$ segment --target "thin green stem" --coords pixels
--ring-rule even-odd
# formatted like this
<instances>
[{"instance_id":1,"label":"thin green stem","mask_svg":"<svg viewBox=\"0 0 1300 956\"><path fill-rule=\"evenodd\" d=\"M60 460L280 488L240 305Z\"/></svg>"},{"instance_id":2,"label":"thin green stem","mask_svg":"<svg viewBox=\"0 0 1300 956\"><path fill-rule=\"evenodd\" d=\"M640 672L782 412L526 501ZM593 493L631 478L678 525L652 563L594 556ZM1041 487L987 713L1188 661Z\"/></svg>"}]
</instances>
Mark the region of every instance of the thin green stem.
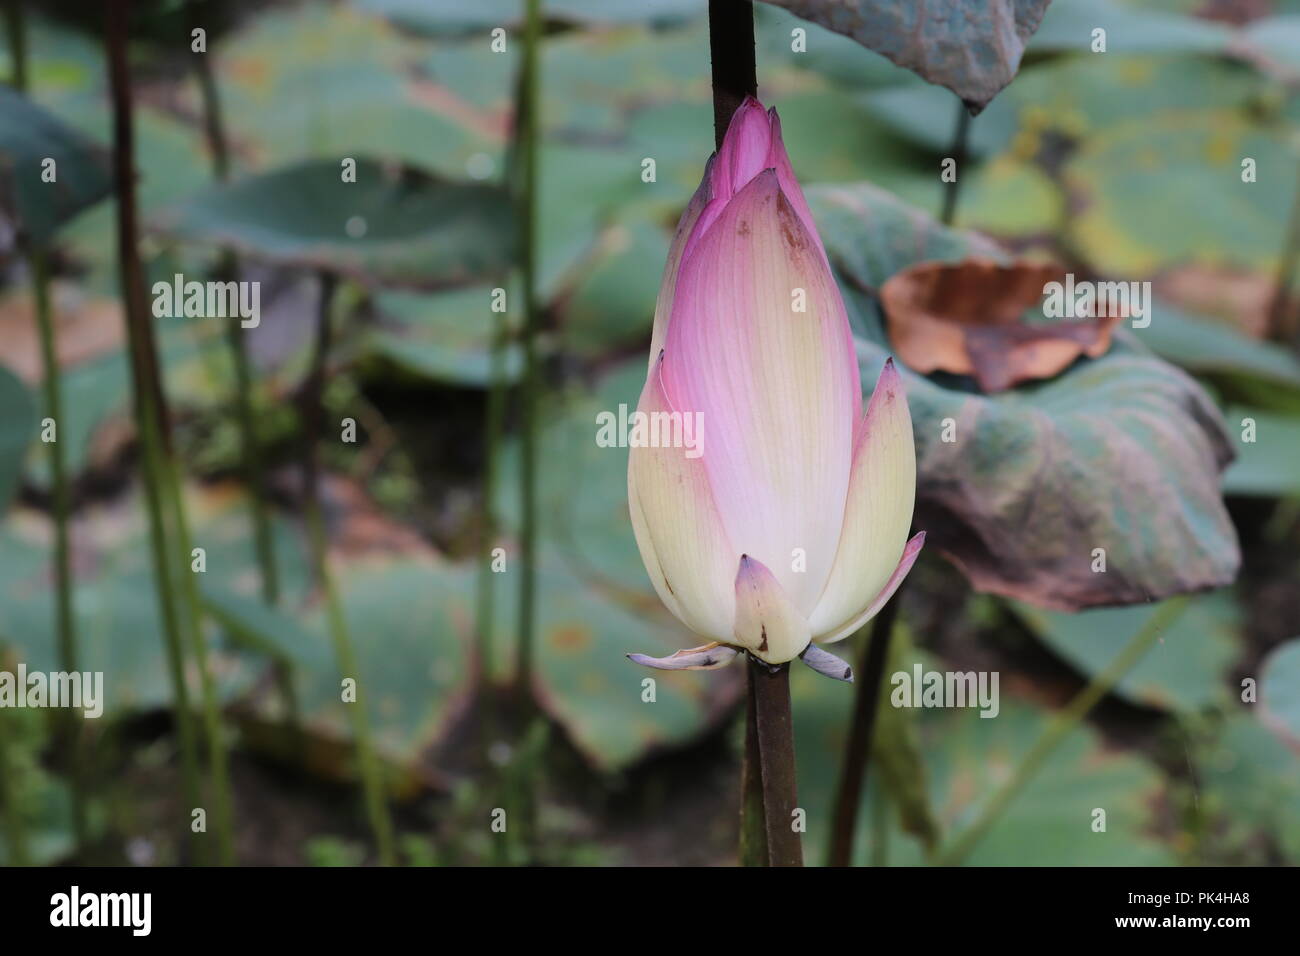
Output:
<instances>
[{"instance_id":1,"label":"thin green stem","mask_svg":"<svg viewBox=\"0 0 1300 956\"><path fill-rule=\"evenodd\" d=\"M45 252L34 250L31 255L32 278L35 293L36 313L44 369L43 386L46 415L55 424L54 440L48 444L52 481L52 506L55 530L56 620L60 669L67 673L79 671L76 627L72 604L72 577L69 527L70 515L70 492L63 447L57 432L62 423L61 372L57 354L54 323L50 300L50 279ZM88 837L86 798L86 782L81 749L82 717L74 710L67 710L61 717L63 740L68 749L68 773L71 785L74 832L78 848L84 850Z\"/></svg>"},{"instance_id":2,"label":"thin green stem","mask_svg":"<svg viewBox=\"0 0 1300 956\"><path fill-rule=\"evenodd\" d=\"M492 684L496 669L494 642L494 573L491 566L499 525L496 510L496 501L499 467L499 448L503 431L505 403L505 356L508 332L504 314L493 312L488 399L486 410L482 522L476 601L476 631L479 651L480 689L484 691Z\"/></svg>"},{"instance_id":3,"label":"thin green stem","mask_svg":"<svg viewBox=\"0 0 1300 956\"><path fill-rule=\"evenodd\" d=\"M6 26L8 37L12 70L10 82L14 89L24 92L27 88L28 64L25 24L24 0L7 0L5 6Z\"/></svg>"},{"instance_id":4,"label":"thin green stem","mask_svg":"<svg viewBox=\"0 0 1300 956\"><path fill-rule=\"evenodd\" d=\"M1011 776L986 803L975 821L938 855L937 862L941 865L960 865L1029 782L1056 747L1115 685L1146 654L1167 628L1184 610L1189 599L1186 595L1165 602L1130 640L1121 653L1054 717L1020 762Z\"/></svg>"},{"instance_id":5,"label":"thin green stem","mask_svg":"<svg viewBox=\"0 0 1300 956\"><path fill-rule=\"evenodd\" d=\"M201 712L208 751L215 834L217 838L217 860L223 867L235 863L233 835L232 804L227 749L222 731L219 708L211 672L203 624L202 604L195 571L192 566L192 541L186 516L178 467L174 459L168 458L165 462L165 492L173 526L177 552L173 557L173 567L185 599L186 631L189 641L189 652L193 657L199 677Z\"/></svg>"},{"instance_id":6,"label":"thin green stem","mask_svg":"<svg viewBox=\"0 0 1300 956\"><path fill-rule=\"evenodd\" d=\"M201 805L196 741L185 678L184 654L175 599L169 584L171 573L162 491L165 481L166 408L145 297L144 272L138 253L135 187L133 123L127 50L131 7L129 0L110 0L107 8L106 41L113 123L114 187L116 202L118 260L132 374L133 404L144 458L143 481L157 599L175 711L185 798L191 810ZM193 849L201 856L203 847L191 825L188 829Z\"/></svg>"},{"instance_id":7,"label":"thin green stem","mask_svg":"<svg viewBox=\"0 0 1300 956\"><path fill-rule=\"evenodd\" d=\"M279 597L279 582L266 500L265 481L255 429L255 421L252 404L252 377L240 317L231 315L227 320L227 337L235 373L235 401L241 441L242 466L250 492L250 503L263 600L270 605L277 604ZM218 85L208 51L192 53L196 78L199 86L205 135L212 161L214 177L220 182L228 180L230 163ZM238 273L238 259L232 250L224 250L217 271L221 280L235 280ZM191 28L198 26L196 7L190 6Z\"/></svg>"},{"instance_id":8,"label":"thin green stem","mask_svg":"<svg viewBox=\"0 0 1300 956\"><path fill-rule=\"evenodd\" d=\"M2 817L8 855L7 866L28 866L30 860L17 781L18 777L18 762L15 757L16 747L10 728L16 718L14 713L0 708L0 813Z\"/></svg>"},{"instance_id":9,"label":"thin green stem","mask_svg":"<svg viewBox=\"0 0 1300 956\"><path fill-rule=\"evenodd\" d=\"M325 595L328 627L341 677L355 681L355 695L348 708L357 754L357 761L367 813L381 865L388 866L396 863L394 832L388 806L382 770L373 743L366 704L368 696L364 691L343 605L330 569L327 537L319 500L318 446L321 440L324 411L322 400L326 363L331 341L331 314L336 282L332 276L323 275L314 354L304 397L309 422L305 432L308 445L304 452L304 508L315 575Z\"/></svg>"},{"instance_id":10,"label":"thin green stem","mask_svg":"<svg viewBox=\"0 0 1300 956\"><path fill-rule=\"evenodd\" d=\"M859 657L855 669L856 676L854 709L833 807L831 833L827 860L829 866L851 866L859 808L867 777L876 721L889 653L889 645L901 600L901 594L896 592L873 621L859 632Z\"/></svg>"},{"instance_id":11,"label":"thin green stem","mask_svg":"<svg viewBox=\"0 0 1300 956\"><path fill-rule=\"evenodd\" d=\"M538 411L540 392L540 366L537 343L541 318L536 289L535 246L538 135L539 73L538 68L541 16L541 0L526 0L518 140L520 152L517 202L519 221L519 255L524 314L523 338L524 372L522 397L520 572L519 611L515 680L519 701L531 700L535 624L537 523L536 478Z\"/></svg>"}]
</instances>

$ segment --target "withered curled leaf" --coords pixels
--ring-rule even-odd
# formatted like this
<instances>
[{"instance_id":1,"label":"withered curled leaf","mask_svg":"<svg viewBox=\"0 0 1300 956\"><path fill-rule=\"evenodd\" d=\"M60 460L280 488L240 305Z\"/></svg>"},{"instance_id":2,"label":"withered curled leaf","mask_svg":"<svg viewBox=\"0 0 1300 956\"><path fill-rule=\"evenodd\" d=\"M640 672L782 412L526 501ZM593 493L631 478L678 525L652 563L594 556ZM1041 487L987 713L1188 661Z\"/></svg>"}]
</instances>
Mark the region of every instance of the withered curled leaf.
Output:
<instances>
[{"instance_id":1,"label":"withered curled leaf","mask_svg":"<svg viewBox=\"0 0 1300 956\"><path fill-rule=\"evenodd\" d=\"M1023 322L1023 315L1043 298L1047 284L1064 280L1065 271L1056 265L1025 262L1003 264L979 256L953 263L924 262L902 270L885 282L880 292L891 343L907 366L925 374L940 371L973 376L984 393L998 393L1026 381L1052 378L1070 366L1079 356L1098 357L1109 348L1113 328L1124 316L1117 310L1079 319L1033 322Z\"/></svg>"}]
</instances>

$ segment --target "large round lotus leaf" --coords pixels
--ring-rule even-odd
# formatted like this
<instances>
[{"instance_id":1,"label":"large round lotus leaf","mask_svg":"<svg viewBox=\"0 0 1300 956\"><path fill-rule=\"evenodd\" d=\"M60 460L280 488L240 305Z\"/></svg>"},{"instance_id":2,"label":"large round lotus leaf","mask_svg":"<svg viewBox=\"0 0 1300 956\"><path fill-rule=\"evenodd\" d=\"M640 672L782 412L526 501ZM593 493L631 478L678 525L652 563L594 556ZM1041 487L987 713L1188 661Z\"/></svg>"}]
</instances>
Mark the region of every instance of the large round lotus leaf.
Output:
<instances>
[{"instance_id":1,"label":"large round lotus leaf","mask_svg":"<svg viewBox=\"0 0 1300 956\"><path fill-rule=\"evenodd\" d=\"M1208 111L1134 120L1101 130L1087 140L1064 168L1065 181L1080 201L1083 209L1068 220L1068 237L1096 271L1113 276L1145 276L1171 265L1198 265L1259 271L1273 269L1282 242L1286 216L1294 198L1296 159L1280 131L1248 124L1234 113ZM1243 160L1254 160L1256 181L1243 182ZM1194 196L1196 201L1170 203L1169 195Z\"/></svg>"},{"instance_id":2,"label":"large round lotus leaf","mask_svg":"<svg viewBox=\"0 0 1300 956\"><path fill-rule=\"evenodd\" d=\"M1223 476L1224 492L1235 495L1274 497L1300 494L1300 425L1300 417L1279 415L1243 407L1231 407L1226 413L1238 458Z\"/></svg>"},{"instance_id":3,"label":"large round lotus leaf","mask_svg":"<svg viewBox=\"0 0 1300 956\"><path fill-rule=\"evenodd\" d=\"M1231 595L1222 592L1195 598L1166 629L1157 643L1118 681L1114 692L1137 704L1171 710L1194 711L1226 702L1228 692L1227 674L1238 653L1242 617ZM1015 602L1014 609L1046 644L1090 680L1105 670L1158 609L1153 606L1091 609L1073 614L1044 611Z\"/></svg>"},{"instance_id":4,"label":"large round lotus leaf","mask_svg":"<svg viewBox=\"0 0 1300 956\"><path fill-rule=\"evenodd\" d=\"M8 87L0 87L0 214L9 219L19 232L38 245L43 245L51 239L59 226L107 195L110 189L109 164L106 151L82 136L59 119ZM55 178L51 183L44 180L51 169ZM53 159L53 168L46 164Z\"/></svg>"},{"instance_id":5,"label":"large round lotus leaf","mask_svg":"<svg viewBox=\"0 0 1300 956\"><path fill-rule=\"evenodd\" d=\"M1229 323L1190 314L1158 300L1153 307L1154 320L1148 328L1141 330L1141 341L1162 357L1212 382L1224 398L1258 407L1300 413L1300 362L1292 352L1282 346L1248 337ZM1239 447L1239 454L1250 451Z\"/></svg>"},{"instance_id":6,"label":"large round lotus leaf","mask_svg":"<svg viewBox=\"0 0 1300 956\"><path fill-rule=\"evenodd\" d=\"M1234 33L1221 24L1158 10L1142 10L1137 5L1110 0L1055 0L1048 9L1037 32L1028 44L1030 54L1065 52L1091 53L1094 41L1093 30L1105 29L1106 55L1113 53L1180 53L1193 52L1216 53L1226 51Z\"/></svg>"},{"instance_id":7,"label":"large round lotus leaf","mask_svg":"<svg viewBox=\"0 0 1300 956\"><path fill-rule=\"evenodd\" d=\"M1208 395L1185 373L1155 357L1131 340L1116 342L1102 358L1079 361L1057 377L994 395L981 395L959 380L922 377L903 369L919 458L916 527L929 533L929 543L951 557L978 588L1064 611L1107 604L1143 603L1169 595L1226 584L1234 578L1240 559L1236 536L1219 493L1219 475L1233 455L1223 423ZM889 351L874 293L896 271L920 261L999 253L986 240L946 229L870 186L813 188L809 197L855 328L864 389L871 388ZM1093 573L1095 550L1106 550L1107 572Z\"/></svg>"},{"instance_id":8,"label":"large round lotus leaf","mask_svg":"<svg viewBox=\"0 0 1300 956\"><path fill-rule=\"evenodd\" d=\"M313 4L267 11L250 21L248 28L226 39L213 52L230 140L237 145L233 160L261 170L313 157L337 159L362 153L415 165L457 178L465 176L472 159L481 155L497 158L503 150L508 126L438 87L438 82L418 69L429 54L426 46L407 38L378 18L366 16L344 4ZM486 89L508 88L515 71L509 56L497 55L482 63L475 76Z\"/></svg>"},{"instance_id":9,"label":"large round lotus leaf","mask_svg":"<svg viewBox=\"0 0 1300 956\"><path fill-rule=\"evenodd\" d=\"M1262 664L1258 696L1264 722L1295 750L1300 751L1300 696L1296 692L1300 685L1300 639L1293 639L1275 648Z\"/></svg>"},{"instance_id":10,"label":"large round lotus leaf","mask_svg":"<svg viewBox=\"0 0 1300 956\"><path fill-rule=\"evenodd\" d=\"M509 315L491 312L493 287L480 286L430 294L383 290L375 296L376 321L366 329L363 340L363 354L418 377L454 385L485 386L491 381L492 362L491 339L498 324L508 329L514 324ZM506 347L501 369L504 380L515 381L522 368L522 356L518 345L511 343Z\"/></svg>"},{"instance_id":11,"label":"large round lotus leaf","mask_svg":"<svg viewBox=\"0 0 1300 956\"><path fill-rule=\"evenodd\" d=\"M377 556L335 563L334 571L360 670L356 675L340 675L331 651L323 602L318 602L304 618L303 626L319 640L310 662L298 666L295 680L303 713L310 726L341 738L351 735L349 719L340 691L342 676L356 677L378 744L388 757L401 764L412 764L440 738L460 690L468 690L470 673L468 637L473 620L468 617L473 578L469 569L418 558Z\"/></svg>"},{"instance_id":12,"label":"large round lotus leaf","mask_svg":"<svg viewBox=\"0 0 1300 956\"><path fill-rule=\"evenodd\" d=\"M1001 101L1014 110L1026 135L1032 136L1045 128L1060 132L1081 143L1131 119L1149 122L1165 114L1213 110L1244 110L1256 104L1268 85L1266 80L1243 63L1201 56L1106 55L1054 58L1023 70Z\"/></svg>"},{"instance_id":13,"label":"large round lotus leaf","mask_svg":"<svg viewBox=\"0 0 1300 956\"><path fill-rule=\"evenodd\" d=\"M539 554L536 665L535 684L539 703L559 722L590 763L601 770L618 771L655 752L686 744L730 715L744 685L741 665L709 672L648 670L626 659L630 652L664 656L701 642L665 614L629 608L619 595L581 564L548 546ZM503 661L513 660L514 613L498 611L497 647ZM499 576L498 595L509 594L516 577L508 572ZM648 692L647 677L653 681L653 694Z\"/></svg>"},{"instance_id":14,"label":"large round lotus leaf","mask_svg":"<svg viewBox=\"0 0 1300 956\"><path fill-rule=\"evenodd\" d=\"M883 0L859 0L851 5L833 0L767 0L851 38L933 83L949 88L974 108L983 108L1015 76L1026 42L1038 26L1049 0L987 0L979 5L946 0L919 5L890 3Z\"/></svg>"},{"instance_id":15,"label":"large round lotus leaf","mask_svg":"<svg viewBox=\"0 0 1300 956\"><path fill-rule=\"evenodd\" d=\"M1152 837L1152 806L1161 793L1161 774L1140 758L1107 749L1092 729L1079 725L1056 748L965 861L984 866L1155 865L1174 863L1172 852ZM970 824L1046 728L1051 716L1011 697L1001 685L998 716L983 719L978 708L925 709L915 714L930 806L944 837L950 840ZM835 791L854 702L850 688L831 685L800 665L791 674L800 804L808 812L805 851L809 863L823 861ZM889 865L916 865L926 862L922 844L891 819L887 832ZM861 806L854 862L863 864L871 857L872 786ZM898 669L908 678L918 662L924 672L949 666L916 653ZM1093 832L1094 809L1106 810L1106 832Z\"/></svg>"},{"instance_id":16,"label":"large round lotus leaf","mask_svg":"<svg viewBox=\"0 0 1300 956\"><path fill-rule=\"evenodd\" d=\"M504 190L491 186L448 182L408 168L392 167L364 157L356 159L356 182L344 182L341 160L316 160L210 188L157 214L153 224L160 233L183 240L231 246L250 255L280 264L339 273L375 285L434 289L504 274L511 264L513 233L511 204Z\"/></svg>"},{"instance_id":17,"label":"large round lotus leaf","mask_svg":"<svg viewBox=\"0 0 1300 956\"><path fill-rule=\"evenodd\" d=\"M1228 718L1212 740L1200 743L1190 752L1196 768L1196 791L1189 799L1207 821L1201 832L1211 854L1205 862L1234 864L1275 865L1279 862L1300 865L1300 756L1258 720L1238 710ZM1257 709L1262 703L1246 705ZM1288 691L1293 697L1294 685Z\"/></svg>"},{"instance_id":18,"label":"large round lotus leaf","mask_svg":"<svg viewBox=\"0 0 1300 956\"><path fill-rule=\"evenodd\" d=\"M353 0L358 9L385 16L407 29L435 34L518 27L523 22L524 0L482 0L468 4L458 0ZM669 20L698 15L705 9L702 0L639 0L635 3L610 2L606 0L547 0L543 8L544 18L576 23L619 23Z\"/></svg>"},{"instance_id":19,"label":"large round lotus leaf","mask_svg":"<svg viewBox=\"0 0 1300 956\"><path fill-rule=\"evenodd\" d=\"M74 601L81 669L104 672L105 715L120 717L132 712L171 706L172 695L156 598L152 561L141 507L127 513L95 512L74 525ZM0 632L32 670L49 671L59 669L53 610L55 599L47 518L18 511L0 531L0 581L4 581L0 610ZM258 582L246 501L227 492L197 492L187 495L193 546L206 549L205 585L239 593ZM265 663L214 649L212 656L218 691L224 700L244 692L254 684ZM285 601L299 600L304 590L302 549L293 533L277 522L274 538Z\"/></svg>"}]
</instances>

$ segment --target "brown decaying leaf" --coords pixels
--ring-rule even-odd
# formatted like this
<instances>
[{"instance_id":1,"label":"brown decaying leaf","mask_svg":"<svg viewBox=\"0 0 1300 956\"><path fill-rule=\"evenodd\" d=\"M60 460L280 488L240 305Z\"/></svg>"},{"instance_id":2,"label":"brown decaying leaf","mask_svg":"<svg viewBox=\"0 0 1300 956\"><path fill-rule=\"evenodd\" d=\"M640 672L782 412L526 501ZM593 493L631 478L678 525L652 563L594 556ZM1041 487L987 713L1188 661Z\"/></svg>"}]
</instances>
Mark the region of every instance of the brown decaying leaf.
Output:
<instances>
[{"instance_id":1,"label":"brown decaying leaf","mask_svg":"<svg viewBox=\"0 0 1300 956\"><path fill-rule=\"evenodd\" d=\"M1114 326L1124 317L1118 314L1031 324L1022 321L1023 314L1043 297L1046 284L1065 279L1060 266L1022 262L1004 265L989 259L971 258L956 263L926 262L900 271L884 283L881 292L890 341L905 364L925 375L938 370L973 376L985 393L998 393L1023 382L1055 377L1080 356L1098 357L1108 349Z\"/></svg>"}]
</instances>

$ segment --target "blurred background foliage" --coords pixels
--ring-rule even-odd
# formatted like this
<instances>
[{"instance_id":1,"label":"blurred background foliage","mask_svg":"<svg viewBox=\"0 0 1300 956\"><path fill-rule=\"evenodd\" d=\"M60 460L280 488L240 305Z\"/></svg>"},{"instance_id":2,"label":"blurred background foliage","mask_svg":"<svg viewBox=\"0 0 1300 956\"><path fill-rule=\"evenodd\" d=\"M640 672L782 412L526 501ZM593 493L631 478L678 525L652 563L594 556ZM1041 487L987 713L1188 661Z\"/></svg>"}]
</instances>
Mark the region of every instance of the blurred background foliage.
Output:
<instances>
[{"instance_id":1,"label":"blurred background foliage","mask_svg":"<svg viewBox=\"0 0 1300 956\"><path fill-rule=\"evenodd\" d=\"M518 24L517 0L210 4L202 15L230 142L232 185L213 187L184 20L170 3L144 17L132 52L140 191L149 282L210 274L221 244L241 250L243 276L262 282L262 324L249 332L257 429L269 469L281 602L262 606L238 454L233 371L219 319L157 321L196 541L208 550L202 592L214 626L218 688L234 733L237 843L242 862L348 865L368 858L348 779L347 724L298 512L297 437L320 267L344 274L344 323L330 361L326 421L357 420L357 443L328 443L323 489L337 578L368 685L371 717L394 791L407 862L718 863L734 859L739 671L660 674L652 705L626 652L670 652L690 641L654 599L626 517L626 451L594 445L595 413L637 403L655 295L675 220L697 184L713 138L707 27L699 0L557 0L549 4L542 59L539 253L547 392L542 420L538 698L550 722L542 736L500 739L492 759L520 780L542 765L539 839L530 846L493 847L482 770L472 753L482 711L473 638L476 547L482 531L483 426L493 330L491 290L504 282L513 226L499 188L508 170L518 43L492 53L489 31ZM926 259L1045 252L1081 275L1153 282L1154 322L1125 336L1127 392L1085 359L1055 382L1006 396L982 480L997 486L1024 417L1091 401L1089 427L1122 429L1131 397L1201 385L1224 412L1235 460L1222 479L1233 525L1135 558L1155 575L1223 554L1235 529L1245 561L1235 584L1196 597L1163 638L1056 752L969 858L980 864L1300 863L1300 370L1294 314L1275 302L1300 167L1300 3L1289 0L1054 0L1013 82L972 123L953 232L938 225L940 159L951 154L957 98L842 37L760 3L756 14L761 97L780 109L788 152L812 202L860 335L865 383L885 353L875 292L895 272ZM95 861L174 862L179 851L166 822L177 799L166 680L145 552L109 199L61 230L53 251L65 414L59 430L74 478L74 603L86 669L105 671L109 712L93 724ZM1154 609L1144 605L1063 612L977 592L931 548L905 596L896 665L1001 672L1002 713L986 721L970 710L891 712L866 795L857 860L922 863L927 841L969 824L1057 708L1107 664ZM35 428L40 365L25 267L10 256L0 306L0 493L12 497L0 533L0 646L31 669L56 670L48 467ZM72 3L29 18L30 100L89 144L109 141L105 55ZM66 791L38 715L2 710L7 804L27 825L29 858L57 863L71 852ZM796 669L793 692L809 862L820 859L853 699L850 690ZM1202 520L1208 503L1169 474L1146 511L1106 511L1119 537ZM1100 457L1087 475L1047 471L1033 486L1041 496L1086 496L1131 481L1126 460ZM516 409L510 401L498 505L508 562L518 527ZM909 378L920 449L963 392ZM515 603L508 570L497 586L496 679L508 678ZM272 670L290 668L302 727L290 727ZM0 122L28 131L36 156L50 141L5 98ZM342 158L358 160L358 184L337 181ZM1092 27L1108 27L1108 52L1089 52ZM1185 427L1173 402L1162 412L1176 440ZM520 359L509 341L502 372L513 383ZM1241 157L1256 159L1258 182L1241 184ZM1242 679L1258 681L1258 703L1242 703ZM791 52L793 28L807 29L807 53ZM1256 420L1258 441L1240 441L1245 417ZM1090 829L1096 807L1107 809L1107 832Z\"/></svg>"}]
</instances>

